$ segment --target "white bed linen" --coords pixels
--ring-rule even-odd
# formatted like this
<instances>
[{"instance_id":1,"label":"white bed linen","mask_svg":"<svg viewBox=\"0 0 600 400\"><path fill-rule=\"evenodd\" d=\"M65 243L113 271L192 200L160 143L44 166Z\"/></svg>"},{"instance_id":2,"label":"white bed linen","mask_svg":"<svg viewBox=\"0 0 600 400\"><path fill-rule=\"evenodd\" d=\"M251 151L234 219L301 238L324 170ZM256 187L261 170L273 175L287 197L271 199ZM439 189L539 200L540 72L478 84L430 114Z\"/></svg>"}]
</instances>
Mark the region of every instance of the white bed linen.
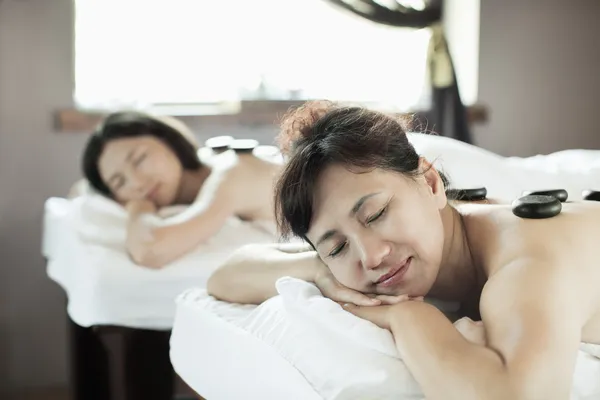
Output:
<instances>
[{"instance_id":1,"label":"white bed linen","mask_svg":"<svg viewBox=\"0 0 600 400\"><path fill-rule=\"evenodd\" d=\"M177 372L195 391L211 400L245 398L275 399L296 398L294 393L308 393L305 398L312 399L308 386L323 399L422 399L421 392L403 363L393 355L389 333L346 313L346 325L333 325L326 322L341 311L334 303L309 309L308 303L294 302L294 290L286 291L278 286L282 294L257 307L225 303L214 300L201 289L191 289L178 298L176 318L171 343L171 360ZM461 188L485 186L490 197L506 200L516 199L525 190L564 188L569 192L569 200L581 200L581 191L600 187L600 151L574 150L526 158L506 158L470 145L440 137L412 134L410 139L420 153L449 175L454 187ZM582 345L574 377L572 400L600 399L600 350L598 346ZM353 322L361 327L361 332L348 326ZM274 361L274 353L280 357ZM298 382L299 375L305 379ZM268 390L274 390L272 397Z\"/></svg>"},{"instance_id":2,"label":"white bed linen","mask_svg":"<svg viewBox=\"0 0 600 400\"><path fill-rule=\"evenodd\" d=\"M178 328L173 330L171 338L171 357L177 372L185 382L204 398L211 399L262 399L316 400L321 398L295 366L285 359L274 345L277 341L303 340L294 334L279 297L268 300L259 307L247 305L236 305L210 300L203 289L193 289L179 296L176 318Z\"/></svg>"},{"instance_id":3,"label":"white bed linen","mask_svg":"<svg viewBox=\"0 0 600 400\"><path fill-rule=\"evenodd\" d=\"M42 252L47 259L47 275L65 290L68 298L67 310L71 319L80 326L109 325L151 329L171 329L175 311L174 300L181 292L190 287L204 287L209 276L236 248L249 243L270 243L275 241L274 231L266 229L266 224L249 224L232 217L215 236L192 252L160 270L153 270L136 265L130 260L125 249L126 217L125 209L100 195L89 194L71 200L60 198L49 198L45 204Z\"/></svg>"},{"instance_id":4,"label":"white bed linen","mask_svg":"<svg viewBox=\"0 0 600 400\"><path fill-rule=\"evenodd\" d=\"M409 134L409 139L419 153L434 163L435 166L447 174L454 188L469 188L485 186L488 192L488 197L510 201L520 197L523 190L566 189L569 196L568 201L582 200L582 191L587 189L600 190L600 150L567 150L545 155L538 155L524 158L514 157L503 157L489 151L449 138L420 134Z\"/></svg>"}]
</instances>

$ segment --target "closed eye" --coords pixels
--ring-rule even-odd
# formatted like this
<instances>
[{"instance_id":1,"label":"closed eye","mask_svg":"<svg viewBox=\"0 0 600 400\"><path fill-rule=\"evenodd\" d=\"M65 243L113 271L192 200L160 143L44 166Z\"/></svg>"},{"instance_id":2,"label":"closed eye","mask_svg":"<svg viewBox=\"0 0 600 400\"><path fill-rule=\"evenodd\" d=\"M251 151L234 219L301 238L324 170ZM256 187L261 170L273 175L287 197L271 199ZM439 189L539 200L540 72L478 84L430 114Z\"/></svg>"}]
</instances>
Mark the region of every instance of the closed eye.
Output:
<instances>
[{"instance_id":1,"label":"closed eye","mask_svg":"<svg viewBox=\"0 0 600 400\"><path fill-rule=\"evenodd\" d=\"M368 225L376 221L384 215L387 210L388 206L389 205L386 205L380 210L378 212L367 219L366 224Z\"/></svg>"},{"instance_id":2,"label":"closed eye","mask_svg":"<svg viewBox=\"0 0 600 400\"><path fill-rule=\"evenodd\" d=\"M119 177L114 179L113 178L112 190L115 191L116 191L123 187L125 183L125 179L123 177Z\"/></svg>"},{"instance_id":3,"label":"closed eye","mask_svg":"<svg viewBox=\"0 0 600 400\"><path fill-rule=\"evenodd\" d=\"M343 251L347 244L347 242L343 242L335 247L328 255L329 257L334 258L338 256Z\"/></svg>"},{"instance_id":4,"label":"closed eye","mask_svg":"<svg viewBox=\"0 0 600 400\"><path fill-rule=\"evenodd\" d=\"M147 157L147 153L143 153L134 161L134 165L137 166L143 162L146 158Z\"/></svg>"}]
</instances>

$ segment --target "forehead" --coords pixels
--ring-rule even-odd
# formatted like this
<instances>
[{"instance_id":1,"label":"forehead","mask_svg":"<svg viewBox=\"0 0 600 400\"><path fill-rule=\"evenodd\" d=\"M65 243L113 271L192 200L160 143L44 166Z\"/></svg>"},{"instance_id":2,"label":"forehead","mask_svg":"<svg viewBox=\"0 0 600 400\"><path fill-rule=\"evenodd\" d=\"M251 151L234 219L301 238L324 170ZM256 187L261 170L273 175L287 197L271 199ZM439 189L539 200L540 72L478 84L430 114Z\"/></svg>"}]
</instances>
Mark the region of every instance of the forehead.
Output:
<instances>
[{"instance_id":1,"label":"forehead","mask_svg":"<svg viewBox=\"0 0 600 400\"><path fill-rule=\"evenodd\" d=\"M309 234L319 232L323 229L330 229L333 222L349 215L357 200L366 195L374 193L382 193L389 194L407 189L408 179L399 173L377 169L366 171L361 171L357 169L349 170L343 165L332 165L325 169L317 181L317 189L314 195L313 212Z\"/></svg>"}]
</instances>

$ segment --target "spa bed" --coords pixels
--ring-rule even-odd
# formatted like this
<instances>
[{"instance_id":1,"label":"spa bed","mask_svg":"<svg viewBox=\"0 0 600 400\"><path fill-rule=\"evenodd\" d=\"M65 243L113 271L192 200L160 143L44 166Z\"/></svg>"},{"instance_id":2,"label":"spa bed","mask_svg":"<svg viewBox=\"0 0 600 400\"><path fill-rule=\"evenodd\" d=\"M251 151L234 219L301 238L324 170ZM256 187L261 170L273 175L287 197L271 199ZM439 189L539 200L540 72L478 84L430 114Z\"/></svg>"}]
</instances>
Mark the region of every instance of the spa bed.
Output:
<instances>
[{"instance_id":1,"label":"spa bed","mask_svg":"<svg viewBox=\"0 0 600 400\"><path fill-rule=\"evenodd\" d=\"M115 203L97 194L90 193L73 199L52 197L45 202L42 253L47 260L46 273L65 291L71 347L72 392L75 400L100 400L124 398L128 399L163 400L171 399L174 391L174 375L169 358L169 339L175 313L175 298L189 287L204 287L211 272L223 262L233 250L247 243L272 243L275 239L274 230L265 224L253 224L231 218L215 237L161 271L136 266L129 258L124 246L126 221L125 210ZM166 210L175 214L183 209Z\"/></svg>"}]
</instances>

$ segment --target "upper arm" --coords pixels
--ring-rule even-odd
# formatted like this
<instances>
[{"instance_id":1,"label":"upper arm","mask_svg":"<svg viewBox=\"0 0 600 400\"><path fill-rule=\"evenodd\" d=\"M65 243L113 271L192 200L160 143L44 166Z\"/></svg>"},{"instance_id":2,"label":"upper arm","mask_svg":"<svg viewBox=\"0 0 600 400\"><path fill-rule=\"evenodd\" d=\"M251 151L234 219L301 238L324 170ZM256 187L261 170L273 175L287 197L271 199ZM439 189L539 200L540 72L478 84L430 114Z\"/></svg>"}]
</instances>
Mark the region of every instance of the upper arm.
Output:
<instances>
[{"instance_id":1,"label":"upper arm","mask_svg":"<svg viewBox=\"0 0 600 400\"><path fill-rule=\"evenodd\" d=\"M538 262L528 263L522 262L507 266L490 279L483 292L481 302L481 313L487 333L488 346L499 354L503 360L512 383L525 398L568 398L583 324L583 318L576 297L576 285L574 274L569 274L562 268Z\"/></svg>"}]
</instances>

